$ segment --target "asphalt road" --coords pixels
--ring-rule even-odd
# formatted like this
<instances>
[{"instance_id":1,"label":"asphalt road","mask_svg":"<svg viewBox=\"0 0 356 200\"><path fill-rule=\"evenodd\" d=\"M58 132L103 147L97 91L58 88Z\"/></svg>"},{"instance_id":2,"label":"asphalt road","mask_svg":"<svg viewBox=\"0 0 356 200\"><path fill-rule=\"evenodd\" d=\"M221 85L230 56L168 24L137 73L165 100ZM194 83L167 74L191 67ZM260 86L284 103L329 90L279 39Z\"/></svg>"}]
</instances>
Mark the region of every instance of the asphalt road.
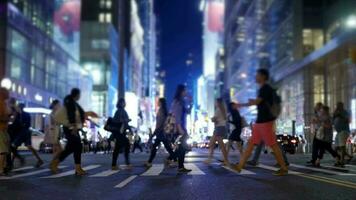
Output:
<instances>
[{"instance_id":1,"label":"asphalt road","mask_svg":"<svg viewBox=\"0 0 356 200\"><path fill-rule=\"evenodd\" d=\"M0 177L0 200L36 200L40 199L61 200L101 199L99 200L114 199L122 200L129 199L135 200L148 199L166 199L170 200L181 199L249 199L253 200L264 199L276 200L281 199L295 200L306 199L320 199L324 200L335 199L356 200L356 164L352 163L344 169L332 168L332 160L328 155L322 164L323 168L319 169L305 166L305 162L309 159L309 155L289 155L290 162L294 164L290 165L290 175L283 177L272 176L274 161L272 155L262 155L260 165L256 167L247 166L246 170L239 174L232 170L221 166L218 160L210 165L206 165L202 162L207 156L207 151L196 150L187 156L187 167L194 170L189 174L178 174L175 168L164 167L163 163L164 153L160 153L157 157L153 167L148 170L142 165L149 155L145 153L138 153L131 156L134 167L131 171L123 169L118 172L110 171L111 155L93 154L83 154L83 166L88 169L89 175L84 177L73 176L73 161L71 157L61 164L62 168L61 173L54 176L48 170L48 164L39 169L31 168L33 160L31 156L27 157L27 165L16 170L9 177ZM51 159L50 155L42 155L47 162ZM233 155L230 160L237 161L238 155ZM120 162L124 157L120 155ZM217 153L216 158L221 157Z\"/></svg>"}]
</instances>

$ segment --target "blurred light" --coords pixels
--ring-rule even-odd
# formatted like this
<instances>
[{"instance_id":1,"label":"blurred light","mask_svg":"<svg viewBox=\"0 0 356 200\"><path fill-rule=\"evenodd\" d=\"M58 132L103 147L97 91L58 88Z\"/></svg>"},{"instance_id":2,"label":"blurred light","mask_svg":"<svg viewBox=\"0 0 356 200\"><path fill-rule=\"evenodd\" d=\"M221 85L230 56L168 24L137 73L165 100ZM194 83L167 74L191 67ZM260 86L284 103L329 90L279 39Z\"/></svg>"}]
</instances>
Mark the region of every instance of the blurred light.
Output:
<instances>
[{"instance_id":1,"label":"blurred light","mask_svg":"<svg viewBox=\"0 0 356 200\"><path fill-rule=\"evenodd\" d=\"M205 7L206 2L204 1L206 0L201 0L199 8L199 10L203 12Z\"/></svg>"},{"instance_id":2,"label":"blurred light","mask_svg":"<svg viewBox=\"0 0 356 200\"><path fill-rule=\"evenodd\" d=\"M36 101L42 102L43 100L43 98L40 94L36 94L34 98L35 98Z\"/></svg>"},{"instance_id":3,"label":"blurred light","mask_svg":"<svg viewBox=\"0 0 356 200\"><path fill-rule=\"evenodd\" d=\"M243 78L247 78L247 74L245 73L241 73L240 77Z\"/></svg>"},{"instance_id":4,"label":"blurred light","mask_svg":"<svg viewBox=\"0 0 356 200\"><path fill-rule=\"evenodd\" d=\"M348 17L346 21L346 26L350 28L356 28L356 16L352 15Z\"/></svg>"},{"instance_id":5,"label":"blurred light","mask_svg":"<svg viewBox=\"0 0 356 200\"><path fill-rule=\"evenodd\" d=\"M50 111L52 110L44 108L32 107L26 107L28 108L24 108L24 111L28 113L37 113L46 114L48 115L52 112Z\"/></svg>"},{"instance_id":6,"label":"blurred light","mask_svg":"<svg viewBox=\"0 0 356 200\"><path fill-rule=\"evenodd\" d=\"M6 78L4 78L1 82L1 87L6 88L8 90L12 89L11 88L12 83L10 79Z\"/></svg>"}]
</instances>

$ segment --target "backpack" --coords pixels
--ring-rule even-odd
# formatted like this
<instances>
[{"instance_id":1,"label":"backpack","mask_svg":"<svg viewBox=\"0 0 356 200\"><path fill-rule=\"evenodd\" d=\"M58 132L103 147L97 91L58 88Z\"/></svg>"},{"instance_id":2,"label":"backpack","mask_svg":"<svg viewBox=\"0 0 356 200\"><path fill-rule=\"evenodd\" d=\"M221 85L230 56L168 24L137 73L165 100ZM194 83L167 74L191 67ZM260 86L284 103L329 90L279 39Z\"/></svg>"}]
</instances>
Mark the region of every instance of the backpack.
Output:
<instances>
[{"instance_id":1,"label":"backpack","mask_svg":"<svg viewBox=\"0 0 356 200\"><path fill-rule=\"evenodd\" d=\"M269 106L270 111L273 117L277 119L281 113L282 111L282 102L281 97L277 94L276 90L273 90L273 103L270 105Z\"/></svg>"},{"instance_id":2,"label":"backpack","mask_svg":"<svg viewBox=\"0 0 356 200\"><path fill-rule=\"evenodd\" d=\"M176 122L175 117L171 112L167 117L164 124L164 133L167 134L173 135L174 134L177 132L176 129Z\"/></svg>"}]
</instances>

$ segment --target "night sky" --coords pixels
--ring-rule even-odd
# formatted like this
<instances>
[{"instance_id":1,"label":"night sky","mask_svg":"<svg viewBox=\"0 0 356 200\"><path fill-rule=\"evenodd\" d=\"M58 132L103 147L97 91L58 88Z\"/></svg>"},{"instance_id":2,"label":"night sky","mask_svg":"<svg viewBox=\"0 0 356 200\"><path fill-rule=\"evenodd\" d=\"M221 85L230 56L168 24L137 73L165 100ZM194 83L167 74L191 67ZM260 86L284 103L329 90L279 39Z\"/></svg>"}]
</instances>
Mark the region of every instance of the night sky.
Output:
<instances>
[{"instance_id":1,"label":"night sky","mask_svg":"<svg viewBox=\"0 0 356 200\"><path fill-rule=\"evenodd\" d=\"M189 89L192 90L194 81L192 80L196 80L202 71L202 14L199 9L200 0L156 0L156 11L159 19L161 36L160 41L161 39L161 68L166 71L166 96L170 102L172 100L176 86L181 83L187 83ZM193 60L193 66L187 67L186 62L191 52Z\"/></svg>"}]
</instances>

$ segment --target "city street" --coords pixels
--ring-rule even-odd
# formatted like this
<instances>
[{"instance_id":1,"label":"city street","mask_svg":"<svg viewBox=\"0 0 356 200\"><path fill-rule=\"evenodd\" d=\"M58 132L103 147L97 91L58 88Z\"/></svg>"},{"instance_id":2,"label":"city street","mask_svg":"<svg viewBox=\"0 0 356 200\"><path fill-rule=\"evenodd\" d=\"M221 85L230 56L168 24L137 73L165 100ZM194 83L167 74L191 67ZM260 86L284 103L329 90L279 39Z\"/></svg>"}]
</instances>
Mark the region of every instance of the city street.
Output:
<instances>
[{"instance_id":1,"label":"city street","mask_svg":"<svg viewBox=\"0 0 356 200\"><path fill-rule=\"evenodd\" d=\"M309 155L288 155L291 163L290 170L290 175L283 177L272 176L274 169L274 162L270 155L263 155L260 165L256 167L248 166L240 175L231 169L222 167L218 159L209 166L203 163L207 156L207 150L195 150L187 156L186 167L194 170L189 174L177 174L175 168L165 167L163 163L164 153L159 153L153 166L148 171L143 165L148 156L145 152L132 155L132 162L134 166L133 170L128 170L110 171L111 155L96 154L83 154L83 165L90 175L83 177L74 176L72 158L68 158L61 166L62 168L60 174L52 175L47 168L51 155L42 155L48 164L39 169L35 169L30 165L33 158L27 157L28 162L26 166L18 168L9 176L0 178L0 191L2 200L29 199L121 199L244 199L334 199L354 199L356 194L356 166L354 161L344 169L330 167L334 164L328 154L323 162L321 168L306 167L305 163L309 159ZM229 159L234 162L238 159L235 154ZM124 158L120 155L120 161Z\"/></svg>"}]
</instances>

